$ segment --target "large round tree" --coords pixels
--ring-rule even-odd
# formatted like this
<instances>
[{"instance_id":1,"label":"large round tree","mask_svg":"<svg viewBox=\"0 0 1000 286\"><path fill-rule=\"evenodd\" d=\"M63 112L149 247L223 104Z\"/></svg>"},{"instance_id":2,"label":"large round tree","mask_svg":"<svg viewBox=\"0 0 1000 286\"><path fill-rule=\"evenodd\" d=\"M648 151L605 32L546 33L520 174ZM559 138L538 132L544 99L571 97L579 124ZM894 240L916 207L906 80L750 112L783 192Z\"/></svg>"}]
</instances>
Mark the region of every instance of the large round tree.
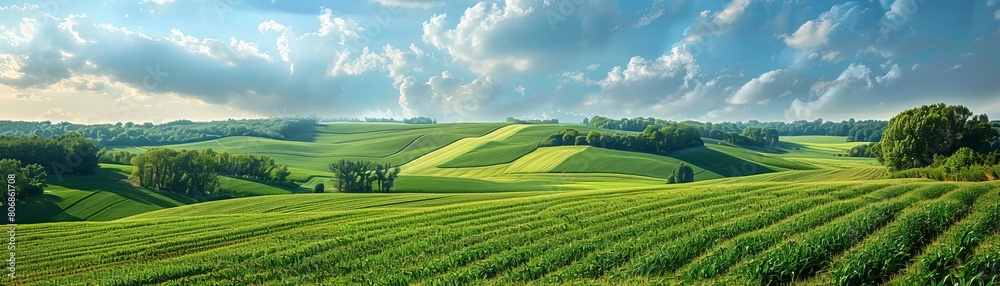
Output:
<instances>
[{"instance_id":1,"label":"large round tree","mask_svg":"<svg viewBox=\"0 0 1000 286\"><path fill-rule=\"evenodd\" d=\"M953 153L959 148L970 143L962 137L969 137L967 133L977 131L970 127L975 126L977 122L968 122L973 113L963 106L949 106L942 103L938 104L927 105L904 111L891 119L880 143L880 151L877 155L879 160L891 170L901 170L928 166L933 163L935 155L949 155Z\"/></svg>"}]
</instances>

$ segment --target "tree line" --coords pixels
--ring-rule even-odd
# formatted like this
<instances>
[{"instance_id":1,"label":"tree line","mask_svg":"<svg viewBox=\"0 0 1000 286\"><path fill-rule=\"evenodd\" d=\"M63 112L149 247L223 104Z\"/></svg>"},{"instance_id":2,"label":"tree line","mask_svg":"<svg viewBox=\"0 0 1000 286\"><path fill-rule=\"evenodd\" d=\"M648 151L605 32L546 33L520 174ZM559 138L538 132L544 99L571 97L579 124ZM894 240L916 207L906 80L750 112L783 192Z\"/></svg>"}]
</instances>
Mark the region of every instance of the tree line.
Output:
<instances>
[{"instance_id":1,"label":"tree line","mask_svg":"<svg viewBox=\"0 0 1000 286\"><path fill-rule=\"evenodd\" d=\"M116 150L112 151L105 148L103 148L97 153L99 163L112 164L126 165L130 165L132 159L139 154L137 154L121 150Z\"/></svg>"},{"instance_id":2,"label":"tree line","mask_svg":"<svg viewBox=\"0 0 1000 286\"><path fill-rule=\"evenodd\" d=\"M84 138L79 132L47 138L36 136L0 136L0 159L14 159L26 165L36 164L41 165L48 174L60 176L65 175L83 175L92 174L98 166L97 154L98 150L92 140Z\"/></svg>"},{"instance_id":3,"label":"tree line","mask_svg":"<svg viewBox=\"0 0 1000 286\"><path fill-rule=\"evenodd\" d=\"M812 121L800 120L788 123L784 122L761 122L753 119L747 122L723 122L719 123L691 121L680 122L697 127L701 136L722 140L721 136L713 136L713 134L722 134L731 133L742 134L746 128L751 127L762 129L776 129L779 136L820 135L839 136L847 136L849 142L861 141L876 142L880 140L883 132L888 125L888 121L870 120L859 121L852 119L839 122L817 120ZM598 128L616 130L640 132L647 126L661 127L670 124L677 124L675 122L649 117L644 117L613 119L595 115L592 119L585 119L584 123Z\"/></svg>"},{"instance_id":4,"label":"tree line","mask_svg":"<svg viewBox=\"0 0 1000 286\"><path fill-rule=\"evenodd\" d=\"M434 119L426 117L414 117L412 118L404 118L403 121L404 124L435 124L437 123L436 119Z\"/></svg>"},{"instance_id":5,"label":"tree line","mask_svg":"<svg viewBox=\"0 0 1000 286\"><path fill-rule=\"evenodd\" d=\"M849 157L864 157L875 158L877 150L874 146L878 143L869 143L867 144L857 145L851 148L846 155Z\"/></svg>"},{"instance_id":6,"label":"tree line","mask_svg":"<svg viewBox=\"0 0 1000 286\"><path fill-rule=\"evenodd\" d=\"M223 175L233 177L237 177L265 181L276 181L278 182L285 181L290 173L285 165L276 164L273 158L264 155L254 154L233 154L226 152L222 152L217 155L218 166L216 170Z\"/></svg>"},{"instance_id":7,"label":"tree line","mask_svg":"<svg viewBox=\"0 0 1000 286\"><path fill-rule=\"evenodd\" d=\"M526 120L522 119L518 119L511 117L507 117L505 121L506 123L519 124L558 124L560 120L556 119L546 119L542 120L536 119Z\"/></svg>"},{"instance_id":8,"label":"tree line","mask_svg":"<svg viewBox=\"0 0 1000 286\"><path fill-rule=\"evenodd\" d=\"M594 131L583 134L574 129L567 129L551 135L540 144L541 147L582 145L626 151L651 153L666 154L678 150L689 148L705 146L696 128L685 124L672 124L658 128L648 125L641 134L612 134Z\"/></svg>"},{"instance_id":9,"label":"tree line","mask_svg":"<svg viewBox=\"0 0 1000 286\"><path fill-rule=\"evenodd\" d=\"M922 177L943 180L981 181L1000 179L1000 133L985 114L975 115L967 108L961 105L951 106L940 103L907 110L898 114L891 119L881 141L868 147L864 150L873 155L892 172L894 177Z\"/></svg>"},{"instance_id":10,"label":"tree line","mask_svg":"<svg viewBox=\"0 0 1000 286\"><path fill-rule=\"evenodd\" d=\"M764 129L756 127L747 127L743 129L742 133L730 132L724 132L714 128L707 137L727 142L734 145L747 146L758 146L762 147L767 146L776 146L780 140L778 131L773 128L768 128Z\"/></svg>"},{"instance_id":11,"label":"tree line","mask_svg":"<svg viewBox=\"0 0 1000 286\"><path fill-rule=\"evenodd\" d=\"M142 187L192 195L205 195L215 192L219 185L218 175L223 175L269 181L284 181L289 173L286 166L275 164L272 158L261 155L218 153L211 149L197 150L177 150L165 148L153 148L144 153L135 155L131 158L131 164L134 168L128 180L131 184Z\"/></svg>"},{"instance_id":12,"label":"tree line","mask_svg":"<svg viewBox=\"0 0 1000 286\"><path fill-rule=\"evenodd\" d=\"M389 164L383 164L365 161L357 161L344 159L329 165L329 168L337 179L337 189L342 192L374 192L376 185L378 192L387 193L391 191L395 181L400 172L399 166L394 168Z\"/></svg>"},{"instance_id":13,"label":"tree line","mask_svg":"<svg viewBox=\"0 0 1000 286\"><path fill-rule=\"evenodd\" d=\"M3 177L3 181L7 182L7 185L15 188L14 193L15 199L20 199L43 194L46 186L46 173L41 164L24 164L20 161L15 159L0 159L0 173Z\"/></svg>"},{"instance_id":14,"label":"tree line","mask_svg":"<svg viewBox=\"0 0 1000 286\"><path fill-rule=\"evenodd\" d=\"M316 118L271 118L267 119L249 119L202 122L195 122L188 120L179 120L161 124L145 123L138 124L132 122L109 124L76 124L64 122L54 124L49 121L33 122L0 120L0 135L19 136L38 136L48 138L76 133L82 134L86 138L92 139L97 146L118 146L161 145L201 141L228 136L252 136L276 139L284 139L288 136L299 133L308 132L315 128Z\"/></svg>"}]
</instances>

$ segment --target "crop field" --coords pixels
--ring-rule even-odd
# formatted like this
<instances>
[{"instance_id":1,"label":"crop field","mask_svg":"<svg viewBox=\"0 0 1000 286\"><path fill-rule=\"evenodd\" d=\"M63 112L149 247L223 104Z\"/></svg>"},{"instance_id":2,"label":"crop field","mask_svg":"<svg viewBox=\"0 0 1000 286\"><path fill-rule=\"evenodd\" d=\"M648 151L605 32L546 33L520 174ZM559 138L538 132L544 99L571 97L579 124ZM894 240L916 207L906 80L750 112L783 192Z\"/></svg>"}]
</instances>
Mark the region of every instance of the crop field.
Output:
<instances>
[{"instance_id":1,"label":"crop field","mask_svg":"<svg viewBox=\"0 0 1000 286\"><path fill-rule=\"evenodd\" d=\"M998 213L1000 209L1000 185L993 183L942 183L913 180L735 183L630 188L594 191L473 194L322 194L255 197L197 204L157 211L110 222L73 222L23 226L23 282L50 284L82 283L108 285L213 283L268 284L451 284L598 283L625 284L705 282L727 284L766 284L790 282L854 284L861 281L921 284L959 277L987 281L998 274Z\"/></svg>"},{"instance_id":2,"label":"crop field","mask_svg":"<svg viewBox=\"0 0 1000 286\"><path fill-rule=\"evenodd\" d=\"M802 136L781 136L781 140L786 142L797 143L829 144L847 143L847 137L841 136L830 136L808 135Z\"/></svg>"},{"instance_id":3,"label":"crop field","mask_svg":"<svg viewBox=\"0 0 1000 286\"><path fill-rule=\"evenodd\" d=\"M162 146L167 148L194 150L211 149L221 152L261 154L274 158L278 163L293 167L291 179L306 180L316 172L328 172L328 164L341 159L363 159L400 165L464 138L484 135L505 125L498 123L479 123L414 125L383 123L330 123L317 125L315 132L296 134L284 140L242 136L227 137L208 141ZM118 148L135 152L157 146Z\"/></svg>"},{"instance_id":4,"label":"crop field","mask_svg":"<svg viewBox=\"0 0 1000 286\"><path fill-rule=\"evenodd\" d=\"M123 182L131 171L131 166L113 165L104 164L94 175L84 176L67 176L60 179L51 175L45 194L24 202L19 209L19 223L32 223L50 221L107 221L156 210L189 204L196 202L185 196L167 192L160 192L131 186Z\"/></svg>"},{"instance_id":5,"label":"crop field","mask_svg":"<svg viewBox=\"0 0 1000 286\"><path fill-rule=\"evenodd\" d=\"M231 152L260 150L270 155L317 152L326 159L373 156L390 160L409 151L421 156L400 161L402 172L391 194L308 193L318 183L333 187L337 182L309 162L286 158L298 183L264 183L222 176L220 196L239 198L196 203L185 197L130 187L122 182L130 170L129 166L103 165L98 176L71 178L49 188L45 197L52 201L29 215L51 222L19 226L20 283L45 285L226 284L464 285L469 284L865 284L921 285L942 283L983 284L1000 278L1000 183L946 183L920 179L887 179L888 172L873 159L836 157L858 143L843 143L833 138L793 139L774 148L737 147L706 139L706 146L662 155L628 152L586 146L536 147L547 135L568 128L587 129L578 125L478 125L439 132L434 127L393 124L329 124L315 132L283 140L230 138L170 147L197 148L225 144ZM666 185L663 177L683 162L695 169L695 183ZM451 136L452 142L428 144L413 152L415 143L431 136ZM370 148L352 153L337 148L362 145Z\"/></svg>"}]
</instances>

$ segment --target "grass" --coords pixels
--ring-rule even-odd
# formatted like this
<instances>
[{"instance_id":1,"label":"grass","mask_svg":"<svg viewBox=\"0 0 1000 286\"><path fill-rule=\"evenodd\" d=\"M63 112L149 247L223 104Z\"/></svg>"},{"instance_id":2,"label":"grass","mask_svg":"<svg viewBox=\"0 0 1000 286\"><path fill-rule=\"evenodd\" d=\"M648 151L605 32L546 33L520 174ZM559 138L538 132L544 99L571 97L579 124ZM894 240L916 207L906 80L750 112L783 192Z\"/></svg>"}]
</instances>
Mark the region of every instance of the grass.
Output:
<instances>
[{"instance_id":1,"label":"grass","mask_svg":"<svg viewBox=\"0 0 1000 286\"><path fill-rule=\"evenodd\" d=\"M161 147L192 150L211 149L221 152L263 154L274 158L277 163L288 165L292 172L291 179L304 182L313 176L320 176L328 172L328 164L342 159L366 160L401 165L458 140L462 138L484 135L505 125L500 123L476 123L415 125L384 123L330 123L319 124L313 132L294 134L283 140L242 136L227 137L208 141L160 146L124 147L119 149L135 152L154 147Z\"/></svg>"},{"instance_id":2,"label":"grass","mask_svg":"<svg viewBox=\"0 0 1000 286\"><path fill-rule=\"evenodd\" d=\"M952 245L950 234L981 221L984 205L994 205L999 185L992 183L945 183L895 179L892 183L857 181L732 183L545 192L402 194L315 194L264 196L208 202L156 211L109 222L50 223L18 226L24 242L19 248L26 284L211 284L237 281L247 284L472 284L603 284L690 283L696 281L725 284L840 281L841 269L854 264L884 267L868 254L890 251L883 246L899 237L910 238L901 253L920 258L926 251ZM974 271L989 274L996 260L995 236L984 230L979 244L969 245L963 259L950 263L945 272ZM919 260L898 257L882 271L866 271L869 279L910 279L908 268L922 267Z\"/></svg>"},{"instance_id":3,"label":"grass","mask_svg":"<svg viewBox=\"0 0 1000 286\"><path fill-rule=\"evenodd\" d=\"M200 148L215 144L231 150L270 154L291 165L295 185L220 178L224 195L238 198L198 203L184 197L131 187L121 182L131 167L104 164L97 176L70 177L24 207L29 216L58 222L18 225L20 270L27 274L18 283L55 285L70 284L132 285L137 284L331 284L335 285L478 284L722 284L984 284L1000 281L999 183L971 183L889 178L873 159L836 157L857 143L830 137L784 137L780 145L766 148L726 146L708 139L705 146L662 155L627 152L583 146L535 148L543 138L564 128L589 129L581 125L515 125L493 124L425 125L332 123L282 141L234 137L170 147ZM369 158L403 165L392 194L302 194L321 182L330 190L336 185L320 162L340 158ZM663 177L682 162L695 168L695 183L665 185ZM158 205L151 198L174 203Z\"/></svg>"},{"instance_id":4,"label":"grass","mask_svg":"<svg viewBox=\"0 0 1000 286\"><path fill-rule=\"evenodd\" d=\"M216 194L220 197L244 197L270 195L283 195L297 193L312 192L311 188L307 189L303 187L301 189L297 184L286 182L282 183L274 182L261 182L239 178L235 178L220 176L219 179L220 183L219 190Z\"/></svg>"},{"instance_id":5,"label":"grass","mask_svg":"<svg viewBox=\"0 0 1000 286\"><path fill-rule=\"evenodd\" d=\"M48 187L43 195L30 198L21 203L17 213L19 223L28 223L64 221L107 221L147 212L194 203L196 201L183 195L172 193L155 191L131 186L123 182L131 171L131 166L102 164L95 174L84 176L64 176L61 181L53 175L48 178Z\"/></svg>"},{"instance_id":6,"label":"grass","mask_svg":"<svg viewBox=\"0 0 1000 286\"><path fill-rule=\"evenodd\" d=\"M780 136L779 140L786 142L801 143L826 144L832 144L847 143L847 136L832 136L810 135L804 135L802 136Z\"/></svg>"}]
</instances>

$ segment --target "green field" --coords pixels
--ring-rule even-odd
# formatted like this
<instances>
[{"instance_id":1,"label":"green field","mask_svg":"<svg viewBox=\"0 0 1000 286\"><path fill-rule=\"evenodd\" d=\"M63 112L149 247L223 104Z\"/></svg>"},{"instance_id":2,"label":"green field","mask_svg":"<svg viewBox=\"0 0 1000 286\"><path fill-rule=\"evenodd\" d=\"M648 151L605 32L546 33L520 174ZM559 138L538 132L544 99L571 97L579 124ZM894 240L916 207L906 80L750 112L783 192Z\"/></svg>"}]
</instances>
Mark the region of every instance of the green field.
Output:
<instances>
[{"instance_id":1,"label":"green field","mask_svg":"<svg viewBox=\"0 0 1000 286\"><path fill-rule=\"evenodd\" d=\"M480 124L441 126L336 123L284 141L241 137L170 146L174 148L205 148L224 145L231 152L254 152L273 156L292 168L297 184L264 183L234 178L220 178L223 195L237 198L196 203L184 197L129 187L122 182L130 167L105 165L96 176L69 178L48 188L47 195L49 222L18 226L20 283L53 285L76 284L124 285L151 284L405 285L528 284L838 284L886 283L900 285L983 283L1000 276L1000 183L952 183L918 179L886 179L888 172L873 159L838 157L857 143L817 136L787 138L775 148L735 147L706 138L706 146L662 155L618 151L587 146L536 147L547 136L565 128L588 129L581 125L520 125ZM335 184L318 163L341 158L374 158L401 165L403 171L392 194L349 194L330 191ZM695 183L666 185L663 178L682 162L695 168ZM168 205L138 203L147 196L174 200ZM321 182L331 193L302 195ZM450 140L416 145L431 136ZM120 199L97 198L101 192Z\"/></svg>"},{"instance_id":2,"label":"green field","mask_svg":"<svg viewBox=\"0 0 1000 286\"><path fill-rule=\"evenodd\" d=\"M392 284L401 283L456 284L592 283L605 284L687 283L697 281L730 284L785 282L885 281L923 284L948 275L997 275L998 254L995 242L1000 208L1000 186L995 183L943 183L908 180L807 182L733 183L550 193L525 192L482 194L325 194L257 197L196 204L153 212L111 222L71 222L21 226L22 251L23 283L128 285L133 284L209 284L238 282L242 284ZM932 256L935 261L961 261L948 264L922 263L920 258Z\"/></svg>"},{"instance_id":3,"label":"green field","mask_svg":"<svg viewBox=\"0 0 1000 286\"><path fill-rule=\"evenodd\" d=\"M178 149L195 149L212 148L220 151L257 153L274 157L278 162L289 166L291 183L265 183L236 178L220 177L220 192L209 199L301 193L309 193L317 183L323 183L330 192L336 184L325 166L338 159L367 159L401 165L404 170L394 191L416 193L458 193L591 190L613 188L662 186L667 175L682 163L692 166L698 181L798 170L839 169L877 166L873 159L835 157L858 143L782 143L778 148L762 149L729 146L707 138L705 147L678 151L668 156L620 151L586 146L536 147L549 135L571 127L585 133L595 128L578 124L513 125L483 123L422 125L382 123L331 123L318 125L314 132L296 134L285 140L237 136L208 141L165 146ZM47 195L28 203L42 205L37 213L32 213L29 222L76 220L110 220L161 208L193 203L192 199L176 195L165 203L149 204L139 199L118 195L115 191L136 189L121 182L127 176L129 167L105 165L104 177L114 174L115 178L105 180L107 192L90 198L85 209L71 208L76 201L93 192L79 192L80 187L63 188L54 184ZM65 178L65 184L86 186L101 177ZM151 146L118 148L134 152L143 152ZM118 212L111 204L123 204L127 210ZM793 137L796 142L811 141ZM106 212L95 217L94 212Z\"/></svg>"},{"instance_id":4,"label":"green field","mask_svg":"<svg viewBox=\"0 0 1000 286\"><path fill-rule=\"evenodd\" d=\"M403 164L462 138L484 135L505 125L497 123L474 123L454 124L410 125L387 123L331 123L317 125L315 132L292 135L285 140L240 136L227 137L209 141L163 146L152 146L116 148L136 152L155 147L163 147L192 150L211 149L221 152L263 154L274 158L278 163L293 167L292 179L304 181L310 177L322 174L328 174L328 164L341 159L370 160L398 165Z\"/></svg>"},{"instance_id":5,"label":"green field","mask_svg":"<svg viewBox=\"0 0 1000 286\"><path fill-rule=\"evenodd\" d=\"M827 144L848 143L847 138L842 136L830 136L808 135L803 136L782 136L780 139L785 142L798 143Z\"/></svg>"},{"instance_id":6,"label":"green field","mask_svg":"<svg viewBox=\"0 0 1000 286\"><path fill-rule=\"evenodd\" d=\"M87 176L66 176L60 180L54 176L49 176L48 185L44 194L26 201L18 208L19 223L70 221L106 221L161 209L194 203L193 199L175 193L161 192L130 186L124 182L131 170L131 166L111 165L103 164L96 174Z\"/></svg>"}]
</instances>

